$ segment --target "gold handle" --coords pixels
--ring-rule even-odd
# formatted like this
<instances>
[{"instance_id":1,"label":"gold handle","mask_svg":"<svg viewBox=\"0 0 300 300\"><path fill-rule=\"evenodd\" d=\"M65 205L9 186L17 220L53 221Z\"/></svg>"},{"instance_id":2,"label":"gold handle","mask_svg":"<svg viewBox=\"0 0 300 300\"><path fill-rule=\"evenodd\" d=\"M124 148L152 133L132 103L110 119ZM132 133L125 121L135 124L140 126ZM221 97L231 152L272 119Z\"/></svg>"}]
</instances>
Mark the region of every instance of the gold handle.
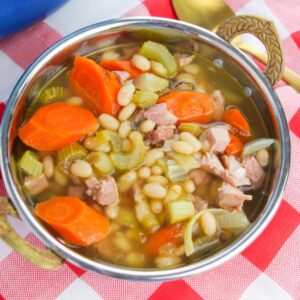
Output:
<instances>
[{"instance_id":1,"label":"gold handle","mask_svg":"<svg viewBox=\"0 0 300 300\"><path fill-rule=\"evenodd\" d=\"M264 73L272 85L276 84L280 79L283 73L284 69L284 62L283 47L278 33L274 25L271 21L261 18L253 16L243 15L245 16L235 16L228 19L223 23L219 27L216 33L222 38L228 42L237 36L244 33L249 33L253 35L259 39L265 46L267 51L268 61Z\"/></svg>"}]
</instances>

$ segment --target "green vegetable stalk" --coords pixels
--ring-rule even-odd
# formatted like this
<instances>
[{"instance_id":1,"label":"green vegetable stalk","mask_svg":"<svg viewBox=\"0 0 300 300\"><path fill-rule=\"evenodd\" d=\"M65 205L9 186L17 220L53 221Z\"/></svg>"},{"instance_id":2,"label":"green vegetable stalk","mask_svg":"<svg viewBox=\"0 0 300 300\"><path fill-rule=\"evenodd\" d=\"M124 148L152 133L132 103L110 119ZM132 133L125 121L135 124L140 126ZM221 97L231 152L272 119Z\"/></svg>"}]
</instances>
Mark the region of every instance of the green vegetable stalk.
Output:
<instances>
[{"instance_id":1,"label":"green vegetable stalk","mask_svg":"<svg viewBox=\"0 0 300 300\"><path fill-rule=\"evenodd\" d=\"M6 215L17 216L16 212L5 197L0 197L0 238L8 244L12 248L21 255L36 265L42 268L47 269L54 269L58 267L62 264L62 259L56 255L49 249L42 249L30 244L30 243L19 236L11 226L7 220Z\"/></svg>"}]
</instances>

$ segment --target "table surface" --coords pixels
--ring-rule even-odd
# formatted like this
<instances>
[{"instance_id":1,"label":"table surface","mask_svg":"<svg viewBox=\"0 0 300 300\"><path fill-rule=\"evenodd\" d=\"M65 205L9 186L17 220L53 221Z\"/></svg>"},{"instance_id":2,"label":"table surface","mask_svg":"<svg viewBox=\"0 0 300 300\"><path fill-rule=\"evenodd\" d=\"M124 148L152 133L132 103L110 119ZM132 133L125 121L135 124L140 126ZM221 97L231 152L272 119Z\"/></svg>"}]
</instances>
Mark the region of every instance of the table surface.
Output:
<instances>
[{"instance_id":1,"label":"table surface","mask_svg":"<svg viewBox=\"0 0 300 300\"><path fill-rule=\"evenodd\" d=\"M284 108L289 123L292 146L292 158L290 175L281 205L274 218L264 232L246 250L223 265L204 273L172 282L141 283L118 280L95 274L80 269L67 262L56 271L45 271L34 266L12 251L4 242L0 241L0 299L87 299L91 300L98 299L178 299L241 299L245 300L260 299L300 299L300 176L299 170L300 162L300 95L282 81L281 82L275 87ZM169 0L112 0L108 1L90 0L71 0L66 5L43 21L21 32L0 41L0 120L7 100L14 85L26 67L44 50L63 36L79 28L106 19L124 16L144 16L151 15L171 18L175 17ZM286 64L300 74L300 0L288 0L284 1L268 0L227 0L226 2L239 14L255 14L273 20L280 33L286 55ZM44 246L21 220L10 218L11 222L21 236L38 245ZM0 174L0 196L6 194Z\"/></svg>"}]
</instances>

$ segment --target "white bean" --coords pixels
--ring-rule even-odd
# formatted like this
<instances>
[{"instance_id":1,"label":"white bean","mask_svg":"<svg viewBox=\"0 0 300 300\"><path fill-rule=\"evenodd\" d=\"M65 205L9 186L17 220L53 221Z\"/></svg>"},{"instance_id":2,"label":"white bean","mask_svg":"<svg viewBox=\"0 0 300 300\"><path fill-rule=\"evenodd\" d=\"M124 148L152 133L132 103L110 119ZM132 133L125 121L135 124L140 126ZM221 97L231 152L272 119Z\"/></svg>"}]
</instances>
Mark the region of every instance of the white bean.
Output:
<instances>
[{"instance_id":1,"label":"white bean","mask_svg":"<svg viewBox=\"0 0 300 300\"><path fill-rule=\"evenodd\" d=\"M150 61L145 57L141 55L137 54L135 54L132 59L132 64L139 69L143 71L147 71L150 70Z\"/></svg>"},{"instance_id":2,"label":"white bean","mask_svg":"<svg viewBox=\"0 0 300 300\"><path fill-rule=\"evenodd\" d=\"M157 183L163 185L167 185L169 181L168 180L166 177L158 175L152 175L147 178L147 182L152 183Z\"/></svg>"},{"instance_id":3,"label":"white bean","mask_svg":"<svg viewBox=\"0 0 300 300\"><path fill-rule=\"evenodd\" d=\"M172 186L171 186L165 199L164 200L165 205L167 203L175 200L179 198L182 192L182 189L180 185L176 184Z\"/></svg>"},{"instance_id":4,"label":"white bean","mask_svg":"<svg viewBox=\"0 0 300 300\"><path fill-rule=\"evenodd\" d=\"M79 106L83 105L83 102L82 98L81 98L77 96L73 96L64 101L67 103L72 105L76 105Z\"/></svg>"},{"instance_id":5,"label":"white bean","mask_svg":"<svg viewBox=\"0 0 300 300\"><path fill-rule=\"evenodd\" d=\"M57 166L54 170L54 180L61 186L66 186L68 183L68 177L62 173L58 167Z\"/></svg>"},{"instance_id":6,"label":"white bean","mask_svg":"<svg viewBox=\"0 0 300 300\"><path fill-rule=\"evenodd\" d=\"M132 249L132 245L128 239L126 238L122 232L115 232L113 239L113 244L120 250L124 252L127 252L131 250Z\"/></svg>"},{"instance_id":7,"label":"white bean","mask_svg":"<svg viewBox=\"0 0 300 300\"><path fill-rule=\"evenodd\" d=\"M122 122L121 122L120 126L118 130L118 133L120 137L124 139L125 138L127 138L131 131L131 122L127 120Z\"/></svg>"},{"instance_id":8,"label":"white bean","mask_svg":"<svg viewBox=\"0 0 300 300\"><path fill-rule=\"evenodd\" d=\"M181 263L182 260L181 257L177 256L165 255L160 255L162 256L157 256L154 261L157 268L165 269L176 265L180 263Z\"/></svg>"},{"instance_id":9,"label":"white bean","mask_svg":"<svg viewBox=\"0 0 300 300\"><path fill-rule=\"evenodd\" d=\"M211 237L215 235L217 231L217 224L215 219L213 215L209 212L204 212L200 218L200 222L203 232L206 236Z\"/></svg>"},{"instance_id":10,"label":"white bean","mask_svg":"<svg viewBox=\"0 0 300 300\"><path fill-rule=\"evenodd\" d=\"M120 121L124 121L130 118L135 111L136 109L136 105L133 103L128 104L127 106L123 107L119 113L118 118Z\"/></svg>"},{"instance_id":11,"label":"white bean","mask_svg":"<svg viewBox=\"0 0 300 300\"><path fill-rule=\"evenodd\" d=\"M154 165L151 167L151 171L153 175L161 175L163 173L163 169L159 166L158 165Z\"/></svg>"},{"instance_id":12,"label":"white bean","mask_svg":"<svg viewBox=\"0 0 300 300\"><path fill-rule=\"evenodd\" d=\"M108 50L103 53L101 58L104 60L115 60L119 58L120 56L121 55L117 52L113 50Z\"/></svg>"},{"instance_id":13,"label":"white bean","mask_svg":"<svg viewBox=\"0 0 300 300\"><path fill-rule=\"evenodd\" d=\"M54 172L54 161L52 156L50 155L46 155L43 159L43 167L45 175L47 178L51 178L53 176Z\"/></svg>"},{"instance_id":14,"label":"white bean","mask_svg":"<svg viewBox=\"0 0 300 300\"><path fill-rule=\"evenodd\" d=\"M130 171L126 173L125 173L122 175L120 177L117 184L120 192L125 192L127 191L133 186L137 179L137 173L134 171Z\"/></svg>"},{"instance_id":15,"label":"white bean","mask_svg":"<svg viewBox=\"0 0 300 300\"><path fill-rule=\"evenodd\" d=\"M117 97L118 104L121 106L125 106L129 104L131 102L133 95L135 91L135 87L132 83L128 83L128 84L123 85L119 91Z\"/></svg>"},{"instance_id":16,"label":"white bean","mask_svg":"<svg viewBox=\"0 0 300 300\"><path fill-rule=\"evenodd\" d=\"M165 197L167 193L167 190L161 185L157 183L148 183L143 186L143 190L146 196L151 197L149 198L154 198L161 199Z\"/></svg>"},{"instance_id":17,"label":"white bean","mask_svg":"<svg viewBox=\"0 0 300 300\"><path fill-rule=\"evenodd\" d=\"M183 189L186 190L184 191L188 193L192 193L194 192L196 188L194 182L191 180L185 180L183 183Z\"/></svg>"},{"instance_id":18,"label":"white bean","mask_svg":"<svg viewBox=\"0 0 300 300\"><path fill-rule=\"evenodd\" d=\"M188 73L182 73L180 74L176 77L177 82L178 81L188 83L193 83L191 84L196 85L196 82L194 76Z\"/></svg>"},{"instance_id":19,"label":"white bean","mask_svg":"<svg viewBox=\"0 0 300 300\"><path fill-rule=\"evenodd\" d=\"M147 120L143 121L140 125L140 131L143 133L148 133L152 131L153 131L153 128L154 130L156 124L151 120Z\"/></svg>"},{"instance_id":20,"label":"white bean","mask_svg":"<svg viewBox=\"0 0 300 300\"><path fill-rule=\"evenodd\" d=\"M105 207L105 214L106 214L108 218L112 219L116 219L118 217L119 211L119 206L117 205L111 205L113 206L109 206Z\"/></svg>"},{"instance_id":21,"label":"white bean","mask_svg":"<svg viewBox=\"0 0 300 300\"><path fill-rule=\"evenodd\" d=\"M143 166L145 167L141 167L138 171L138 174L139 178L143 179L147 179L151 174L151 171L149 167Z\"/></svg>"},{"instance_id":22,"label":"white bean","mask_svg":"<svg viewBox=\"0 0 300 300\"><path fill-rule=\"evenodd\" d=\"M172 144L172 149L176 152L182 154L191 155L194 151L193 147L188 143L183 141L174 141Z\"/></svg>"},{"instance_id":23,"label":"white bean","mask_svg":"<svg viewBox=\"0 0 300 300\"><path fill-rule=\"evenodd\" d=\"M163 76L161 77L167 76L167 71L163 64L160 63L155 61L151 61L150 63L151 67L151 71L155 74L159 76Z\"/></svg>"},{"instance_id":24,"label":"white bean","mask_svg":"<svg viewBox=\"0 0 300 300\"><path fill-rule=\"evenodd\" d=\"M80 178L87 178L91 176L93 171L91 165L87 162L83 160L76 160L71 166L70 170L71 174Z\"/></svg>"},{"instance_id":25,"label":"white bean","mask_svg":"<svg viewBox=\"0 0 300 300\"><path fill-rule=\"evenodd\" d=\"M161 213L163 209L163 205L162 205L161 201L160 201L156 199L152 199L150 202L150 210L155 214L159 214Z\"/></svg>"},{"instance_id":26,"label":"white bean","mask_svg":"<svg viewBox=\"0 0 300 300\"><path fill-rule=\"evenodd\" d=\"M201 147L201 144L199 140L192 134L188 132L182 132L179 137L180 140L188 143L193 147L194 151L195 152L196 152L200 151Z\"/></svg>"},{"instance_id":27,"label":"white bean","mask_svg":"<svg viewBox=\"0 0 300 300\"><path fill-rule=\"evenodd\" d=\"M266 167L269 163L269 153L266 149L263 149L259 150L256 154L256 158L258 162L262 167Z\"/></svg>"},{"instance_id":28,"label":"white bean","mask_svg":"<svg viewBox=\"0 0 300 300\"><path fill-rule=\"evenodd\" d=\"M106 129L115 131L118 130L120 124L118 120L112 116L108 114L104 113L100 115L98 119L102 127L104 127Z\"/></svg>"},{"instance_id":29,"label":"white bean","mask_svg":"<svg viewBox=\"0 0 300 300\"><path fill-rule=\"evenodd\" d=\"M158 149L151 149L146 153L144 161L144 164L149 167L153 165L157 160L164 157L164 152Z\"/></svg>"},{"instance_id":30,"label":"white bean","mask_svg":"<svg viewBox=\"0 0 300 300\"><path fill-rule=\"evenodd\" d=\"M127 265L131 267L142 267L144 266L146 261L145 260L145 255L143 253L136 251L129 251L131 252L127 253L125 260L126 264Z\"/></svg>"}]
</instances>

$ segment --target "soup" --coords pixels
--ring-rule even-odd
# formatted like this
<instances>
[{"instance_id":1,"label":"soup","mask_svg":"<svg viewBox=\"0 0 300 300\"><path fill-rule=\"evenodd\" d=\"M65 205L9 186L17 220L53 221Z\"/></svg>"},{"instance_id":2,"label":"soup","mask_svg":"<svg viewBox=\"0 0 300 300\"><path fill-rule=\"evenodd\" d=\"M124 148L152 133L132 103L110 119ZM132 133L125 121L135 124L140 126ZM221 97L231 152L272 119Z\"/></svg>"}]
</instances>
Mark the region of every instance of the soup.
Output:
<instances>
[{"instance_id":1,"label":"soup","mask_svg":"<svg viewBox=\"0 0 300 300\"><path fill-rule=\"evenodd\" d=\"M199 55L186 54L183 48L169 47L148 40L139 47L118 47L103 52L91 58L77 56L71 67L43 88L24 114L24 119L18 131L19 140L15 142L14 149L20 181L28 198L32 201L34 214L64 243L85 255L97 260L104 260L115 264L139 268L172 268L195 258L199 259L229 243L247 229L250 224L248 217L262 198L270 169L271 146L275 141L267 137L267 131L250 97L246 96L240 84L214 63Z\"/></svg>"}]
</instances>

